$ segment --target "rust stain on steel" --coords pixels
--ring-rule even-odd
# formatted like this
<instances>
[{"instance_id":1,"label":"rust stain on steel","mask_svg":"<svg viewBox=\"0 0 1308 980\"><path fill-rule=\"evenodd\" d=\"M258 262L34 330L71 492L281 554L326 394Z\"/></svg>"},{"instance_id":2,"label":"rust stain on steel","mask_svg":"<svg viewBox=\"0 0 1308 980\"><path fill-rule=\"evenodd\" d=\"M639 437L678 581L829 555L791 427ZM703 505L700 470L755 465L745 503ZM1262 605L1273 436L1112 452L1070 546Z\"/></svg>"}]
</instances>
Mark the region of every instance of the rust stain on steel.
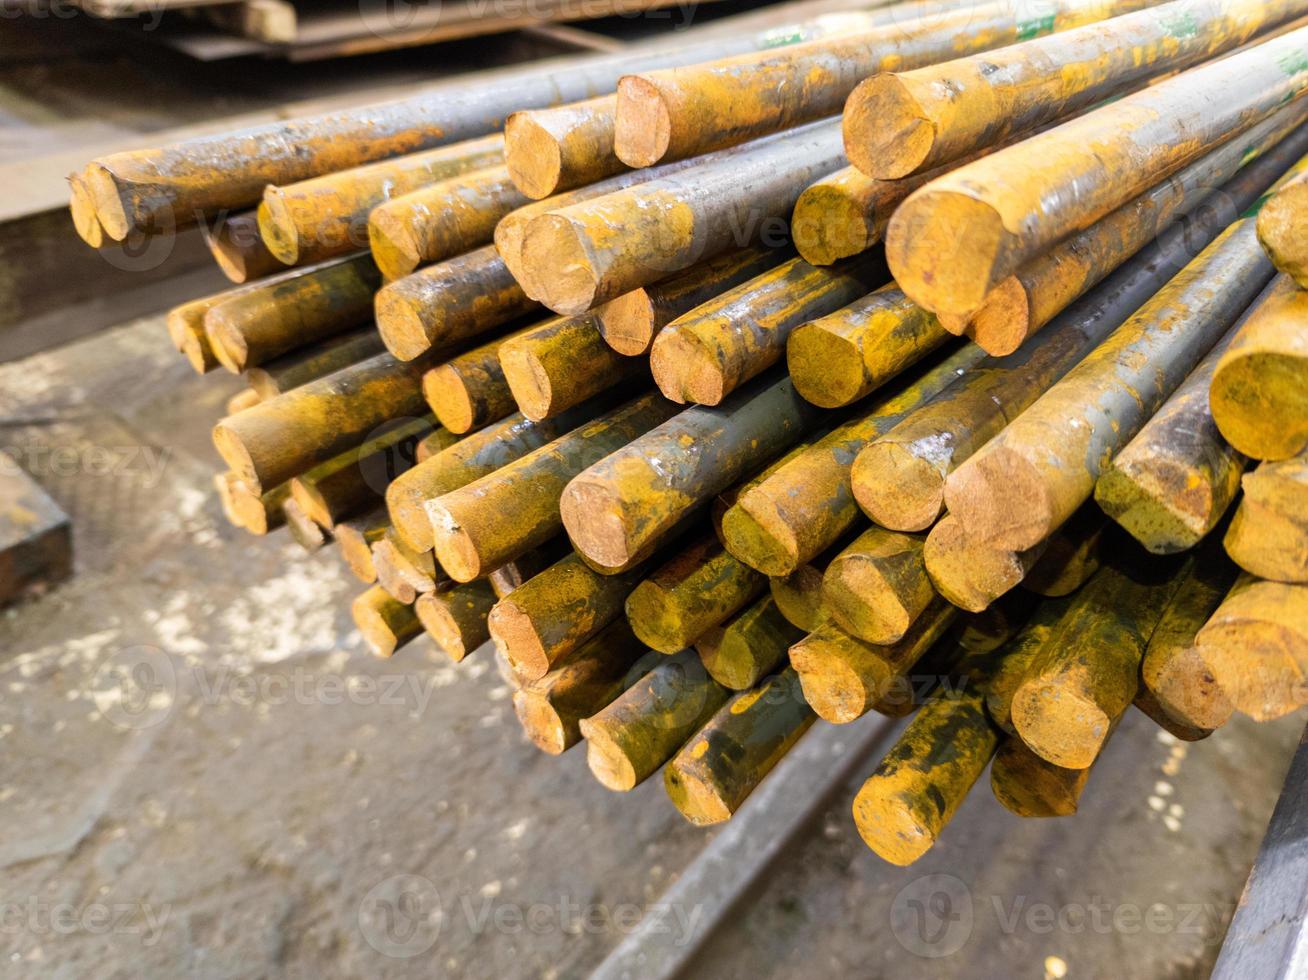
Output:
<instances>
[{"instance_id":1,"label":"rust stain on steel","mask_svg":"<svg viewBox=\"0 0 1308 980\"><path fill-rule=\"evenodd\" d=\"M1182 213L1193 211L1250 160L1276 145L1285 135L1303 122L1307 109L1292 105L1224 144L1106 216L1027 263L996 286L974 313L961 319L963 331L991 354L1002 355L1016 350L1058 314L1166 228Z\"/></svg>"},{"instance_id":2,"label":"rust stain on steel","mask_svg":"<svg viewBox=\"0 0 1308 980\"><path fill-rule=\"evenodd\" d=\"M720 626L710 630L696 641L696 648L706 669L715 680L733 690L747 690L788 660L788 649L804 635L804 631L791 624L782 614L770 595L766 594L749 606L741 610Z\"/></svg>"},{"instance_id":3,"label":"rust stain on steel","mask_svg":"<svg viewBox=\"0 0 1308 980\"><path fill-rule=\"evenodd\" d=\"M688 821L700 827L727 821L817 717L803 700L794 670L786 669L762 683L758 688L734 695L686 744L664 768L664 782L669 798Z\"/></svg>"},{"instance_id":4,"label":"rust stain on steel","mask_svg":"<svg viewBox=\"0 0 1308 980\"><path fill-rule=\"evenodd\" d=\"M986 714L982 693L968 689L957 697L937 697L925 704L854 797L853 810L855 825L867 846L886 861L903 867L912 864L932 847L997 750L1001 734Z\"/></svg>"},{"instance_id":5,"label":"rust stain on steel","mask_svg":"<svg viewBox=\"0 0 1308 980\"><path fill-rule=\"evenodd\" d=\"M730 249L758 243L779 235L803 186L843 165L838 128L833 123L818 123L728 151L679 172L541 214L530 220L522 245L521 262L532 289L546 306L562 314L581 313L642 285L650 284Z\"/></svg>"}]
</instances>

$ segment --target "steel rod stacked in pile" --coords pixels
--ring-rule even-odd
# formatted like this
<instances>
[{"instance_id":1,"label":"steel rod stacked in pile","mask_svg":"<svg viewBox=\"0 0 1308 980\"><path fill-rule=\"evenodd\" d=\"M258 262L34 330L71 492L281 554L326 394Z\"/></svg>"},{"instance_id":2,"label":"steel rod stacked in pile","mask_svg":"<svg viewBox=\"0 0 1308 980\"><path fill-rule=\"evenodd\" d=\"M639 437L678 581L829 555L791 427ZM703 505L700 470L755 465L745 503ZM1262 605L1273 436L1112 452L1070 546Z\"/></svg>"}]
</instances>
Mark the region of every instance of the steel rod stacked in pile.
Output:
<instances>
[{"instance_id":1,"label":"steel rod stacked in pile","mask_svg":"<svg viewBox=\"0 0 1308 980\"><path fill-rule=\"evenodd\" d=\"M1180 0L1158 5L1061 0L1037 23L1009 4L913 4L794 26L778 51L764 33L476 84L383 107L366 136L363 113L290 123L275 131L302 152L258 154L253 133L98 161L73 184L78 227L150 231L232 209L226 256L254 222L265 247L240 251L246 284L173 311L169 335L197 369L245 372L255 390L214 431L228 470L218 485L233 521L262 534L283 523L310 545L332 537L367 588L353 612L372 650L387 657L424 631L456 662L495 642L526 737L551 755L584 741L591 771L604 786L625 792L661 770L672 803L697 825L727 820L815 719L844 724L870 711L914 718L856 797L853 817L870 848L894 863L911 863L933 844L988 765L996 798L1024 817L1071 814L1110 736L1132 703L1177 738L1205 738L1235 711L1271 719L1302 703L1308 663L1308 315L1304 222L1308 135L1308 0Z\"/></svg>"}]
</instances>

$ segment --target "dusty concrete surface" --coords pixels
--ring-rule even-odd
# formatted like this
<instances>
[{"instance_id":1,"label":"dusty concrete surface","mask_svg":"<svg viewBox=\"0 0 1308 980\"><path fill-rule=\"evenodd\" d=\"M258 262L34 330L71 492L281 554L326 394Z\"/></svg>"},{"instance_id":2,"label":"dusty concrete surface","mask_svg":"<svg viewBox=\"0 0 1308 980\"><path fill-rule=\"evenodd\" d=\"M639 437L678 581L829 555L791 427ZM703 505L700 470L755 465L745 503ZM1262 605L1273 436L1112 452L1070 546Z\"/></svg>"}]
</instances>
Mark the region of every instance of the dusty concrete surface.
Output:
<instances>
[{"instance_id":1,"label":"dusty concrete surface","mask_svg":"<svg viewBox=\"0 0 1308 980\"><path fill-rule=\"evenodd\" d=\"M238 382L226 376L194 377L167 346L160 321L150 319L0 369L0 447L19 458L74 517L78 573L73 582L0 617L0 860L4 883L0 962L9 976L582 977L713 836L681 823L655 780L620 798L596 785L577 750L556 760L525 743L487 649L454 667L419 640L386 663L366 655L348 618L348 599L360 588L330 549L307 557L280 534L259 540L225 526L209 488L216 462L207 429ZM1060 822L1023 822L1003 811L980 785L935 851L911 870L889 868L861 846L849 817L850 786L701 954L695 976L942 976L1204 976L1241 888L1301 726L1300 718L1260 727L1241 722L1204 744L1177 746L1137 715L1120 729L1089 785L1080 816ZM1166 909L1143 926L1133 917L1158 902Z\"/></svg>"}]
</instances>

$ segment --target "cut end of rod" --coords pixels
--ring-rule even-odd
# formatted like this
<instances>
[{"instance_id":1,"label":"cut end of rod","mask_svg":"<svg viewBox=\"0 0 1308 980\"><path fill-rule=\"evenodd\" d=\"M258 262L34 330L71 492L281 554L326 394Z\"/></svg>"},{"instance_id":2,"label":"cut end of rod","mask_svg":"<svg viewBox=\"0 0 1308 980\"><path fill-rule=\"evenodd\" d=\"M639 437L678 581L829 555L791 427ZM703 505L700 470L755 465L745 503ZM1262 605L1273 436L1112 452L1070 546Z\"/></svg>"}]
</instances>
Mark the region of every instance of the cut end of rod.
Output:
<instances>
[{"instance_id":1,"label":"cut end of rod","mask_svg":"<svg viewBox=\"0 0 1308 980\"><path fill-rule=\"evenodd\" d=\"M931 829L918 819L897 786L872 776L861 788L853 803L853 814L856 827L865 844L882 859L898 866L909 866L930 850L936 839Z\"/></svg>"},{"instance_id":2,"label":"cut end of rod","mask_svg":"<svg viewBox=\"0 0 1308 980\"><path fill-rule=\"evenodd\" d=\"M1146 669L1151 678L1155 696L1163 710L1185 724L1201 729L1214 730L1223 726L1231 717L1234 707L1216 679L1197 647L1190 647L1167 658L1160 665L1157 658L1147 658Z\"/></svg>"},{"instance_id":3,"label":"cut end of rod","mask_svg":"<svg viewBox=\"0 0 1308 980\"><path fill-rule=\"evenodd\" d=\"M1048 537L1056 528L1055 507L1039 470L1021 454L1001 445L969 459L946 479L945 504L948 511L972 540L991 548L1018 551L1033 547Z\"/></svg>"},{"instance_id":4,"label":"cut end of rod","mask_svg":"<svg viewBox=\"0 0 1308 980\"><path fill-rule=\"evenodd\" d=\"M858 203L837 187L819 182L802 192L794 208L791 225L794 244L803 259L814 266L831 265L843 258L862 253L875 244L875 230L869 227L867 215Z\"/></svg>"},{"instance_id":5,"label":"cut end of rod","mask_svg":"<svg viewBox=\"0 0 1308 980\"><path fill-rule=\"evenodd\" d=\"M442 426L450 432L459 435L469 432L476 422L476 407L463 379L458 373L447 365L440 365L424 374L422 383L425 400Z\"/></svg>"},{"instance_id":6,"label":"cut end of rod","mask_svg":"<svg viewBox=\"0 0 1308 980\"><path fill-rule=\"evenodd\" d=\"M655 339L650 351L650 368L656 384L667 399L680 404L690 403L708 405L718 405L726 395L726 379L717 358L693 333L671 326L661 331Z\"/></svg>"},{"instance_id":7,"label":"cut end of rod","mask_svg":"<svg viewBox=\"0 0 1308 980\"><path fill-rule=\"evenodd\" d=\"M70 192L70 211L76 232L85 243L94 248L99 248L104 244L105 232L96 213L95 202L81 175L76 173L69 176Z\"/></svg>"},{"instance_id":8,"label":"cut end of rod","mask_svg":"<svg viewBox=\"0 0 1308 980\"><path fill-rule=\"evenodd\" d=\"M1283 352L1253 351L1226 354L1219 363L1210 388L1210 406L1213 418L1223 437L1242 454L1258 460L1283 460L1299 454L1308 446L1308 389L1302 356Z\"/></svg>"},{"instance_id":9,"label":"cut end of rod","mask_svg":"<svg viewBox=\"0 0 1308 980\"><path fill-rule=\"evenodd\" d=\"M1153 459L1151 468L1110 465L1097 481L1094 493L1095 501L1104 512L1153 554L1174 554L1191 548L1206 534L1214 506L1212 485L1199 474L1160 459Z\"/></svg>"},{"instance_id":10,"label":"cut end of rod","mask_svg":"<svg viewBox=\"0 0 1308 980\"><path fill-rule=\"evenodd\" d=\"M646 289L638 288L613 299L598 309L600 331L606 343L618 353L629 356L640 356L648 353L655 338L656 312Z\"/></svg>"},{"instance_id":11,"label":"cut end of rod","mask_svg":"<svg viewBox=\"0 0 1308 980\"><path fill-rule=\"evenodd\" d=\"M948 516L939 522L928 536L923 553L929 577L937 592L953 605L970 612L982 612L1020 583L1025 575L1026 567L1017 553L1005 549L993 548L970 540L957 521Z\"/></svg>"},{"instance_id":12,"label":"cut end of rod","mask_svg":"<svg viewBox=\"0 0 1308 980\"><path fill-rule=\"evenodd\" d=\"M856 720L868 711L875 700L861 676L835 651L827 650L827 642L820 633L814 633L794 644L789 651L791 663L798 675L805 700L820 718L834 724L845 724Z\"/></svg>"},{"instance_id":13,"label":"cut end of rod","mask_svg":"<svg viewBox=\"0 0 1308 980\"><path fill-rule=\"evenodd\" d=\"M567 533L577 551L592 562L606 569L620 569L639 556L627 533L623 503L613 489L602 483L588 481L583 473L572 480L564 490L560 500L560 514Z\"/></svg>"},{"instance_id":14,"label":"cut end of rod","mask_svg":"<svg viewBox=\"0 0 1308 980\"><path fill-rule=\"evenodd\" d=\"M935 140L935 127L901 78L892 73L883 73L864 80L848 98L843 118L843 138L847 157L858 170L875 179L892 180L903 178L924 169Z\"/></svg>"},{"instance_id":15,"label":"cut end of rod","mask_svg":"<svg viewBox=\"0 0 1308 980\"><path fill-rule=\"evenodd\" d=\"M1012 708L1012 721L1022 739L1031 750L1050 763L1069 769L1086 769L1094 762L1112 727L1112 721L1093 700L1063 685L1034 679L1023 684L1014 697Z\"/></svg>"},{"instance_id":16,"label":"cut end of rod","mask_svg":"<svg viewBox=\"0 0 1308 980\"><path fill-rule=\"evenodd\" d=\"M96 216L105 234L115 241L123 241L134 228L134 222L127 212L117 181L107 168L99 163L93 162L85 169L84 176L87 191L92 200Z\"/></svg>"},{"instance_id":17,"label":"cut end of rod","mask_svg":"<svg viewBox=\"0 0 1308 980\"><path fill-rule=\"evenodd\" d=\"M1000 748L992 764L991 786L997 801L1018 816L1033 818L1069 816L1077 812L1081 790L1089 770L1070 770L1052 764L1033 753L1018 739L1009 739Z\"/></svg>"},{"instance_id":18,"label":"cut end of rod","mask_svg":"<svg viewBox=\"0 0 1308 980\"><path fill-rule=\"evenodd\" d=\"M1301 288L1308 288L1308 236L1304 229L1304 219L1308 212L1308 183L1297 183L1281 188L1259 210L1256 226L1258 238L1276 267L1292 276Z\"/></svg>"},{"instance_id":19,"label":"cut end of rod","mask_svg":"<svg viewBox=\"0 0 1308 980\"><path fill-rule=\"evenodd\" d=\"M263 503L261 496L251 491L239 480L227 484L226 500L236 518L235 524L256 535L266 535L272 528L269 514Z\"/></svg>"},{"instance_id":20,"label":"cut end of rod","mask_svg":"<svg viewBox=\"0 0 1308 980\"><path fill-rule=\"evenodd\" d=\"M412 480L404 479L411 474L422 475L416 468L398 477L389 484L385 492L385 501L388 513L395 532L404 544L420 554L432 550L434 543L431 522L425 507L425 492L423 488L414 486Z\"/></svg>"},{"instance_id":21,"label":"cut end of rod","mask_svg":"<svg viewBox=\"0 0 1308 980\"><path fill-rule=\"evenodd\" d=\"M927 530L938 519L944 507L945 477L937 468L902 445L891 442L875 442L864 449L855 460L851 476L854 495L861 508L878 525L892 530L909 532Z\"/></svg>"},{"instance_id":22,"label":"cut end of rod","mask_svg":"<svg viewBox=\"0 0 1308 980\"><path fill-rule=\"evenodd\" d=\"M725 547L738 560L764 574L773 577L788 576L799 567L797 542L793 534L778 521L769 522L776 526L775 530L738 501L723 515L722 532Z\"/></svg>"},{"instance_id":23,"label":"cut end of rod","mask_svg":"<svg viewBox=\"0 0 1308 980\"><path fill-rule=\"evenodd\" d=\"M925 308L938 313L969 315L978 309L996 283L995 278L1011 271L998 266L1009 236L998 213L985 202L954 190L933 190L930 184L908 197L894 213L886 232L886 256L894 279L906 295Z\"/></svg>"},{"instance_id":24,"label":"cut end of rod","mask_svg":"<svg viewBox=\"0 0 1308 980\"><path fill-rule=\"evenodd\" d=\"M205 374L220 366L219 361L212 346L209 342L207 336L202 333L197 333L184 336L179 349L189 364L197 374Z\"/></svg>"},{"instance_id":25,"label":"cut end of rod","mask_svg":"<svg viewBox=\"0 0 1308 980\"><path fill-rule=\"evenodd\" d=\"M456 581L466 583L481 577L483 573L483 564L472 538L450 513L432 502L427 502L427 510L432 527L435 555L447 574Z\"/></svg>"},{"instance_id":26,"label":"cut end of rod","mask_svg":"<svg viewBox=\"0 0 1308 980\"><path fill-rule=\"evenodd\" d=\"M511 114L505 124L505 161L510 178L521 193L534 200L541 200L555 193L559 184L562 168L562 152L557 139L533 119L530 111Z\"/></svg>"},{"instance_id":27,"label":"cut end of rod","mask_svg":"<svg viewBox=\"0 0 1308 980\"><path fill-rule=\"evenodd\" d=\"M215 447L219 454L227 464L229 470L236 474L237 478L256 494L260 494L264 491L251 455L245 446L239 434L224 419L215 426L212 436Z\"/></svg>"},{"instance_id":28,"label":"cut end of rod","mask_svg":"<svg viewBox=\"0 0 1308 980\"><path fill-rule=\"evenodd\" d=\"M367 226L370 250L377 267L388 280L400 279L414 271L422 262L419 244L416 240L406 212L401 209L382 207L373 210L369 217Z\"/></svg>"},{"instance_id":29,"label":"cut end of rod","mask_svg":"<svg viewBox=\"0 0 1308 980\"><path fill-rule=\"evenodd\" d=\"M1032 311L1026 290L1017 276L1010 275L998 284L986 297L980 308L964 320L964 330L985 353L995 356L1004 356L1017 351L1032 333Z\"/></svg>"},{"instance_id":30,"label":"cut end of rod","mask_svg":"<svg viewBox=\"0 0 1308 980\"><path fill-rule=\"evenodd\" d=\"M256 211L260 235L271 254L285 265L292 266L298 262L300 253L299 235L292 212L285 199L283 189L269 185L264 191L263 198Z\"/></svg>"},{"instance_id":31,"label":"cut end of rod","mask_svg":"<svg viewBox=\"0 0 1308 980\"><path fill-rule=\"evenodd\" d=\"M556 755L562 754L570 745L563 721L551 704L543 697L524 689L519 689L513 693L514 710L527 737L539 749L547 754Z\"/></svg>"},{"instance_id":32,"label":"cut end of rod","mask_svg":"<svg viewBox=\"0 0 1308 980\"><path fill-rule=\"evenodd\" d=\"M659 86L650 79L637 75L623 77L618 83L614 141L615 156L629 167L638 168L651 166L660 161L668 152L671 129L671 117Z\"/></svg>"},{"instance_id":33,"label":"cut end of rod","mask_svg":"<svg viewBox=\"0 0 1308 980\"><path fill-rule=\"evenodd\" d=\"M686 820L696 826L708 826L724 822L730 819L732 812L715 786L698 775L678 765L678 759L674 759L664 769L665 788L670 800Z\"/></svg>"},{"instance_id":34,"label":"cut end of rod","mask_svg":"<svg viewBox=\"0 0 1308 980\"><path fill-rule=\"evenodd\" d=\"M590 723L590 719L583 719L580 723L581 731L587 743L588 748L587 761L593 775L605 788L618 792L630 791L637 783L636 774L633 764L605 728Z\"/></svg>"},{"instance_id":35,"label":"cut end of rod","mask_svg":"<svg viewBox=\"0 0 1308 980\"><path fill-rule=\"evenodd\" d=\"M488 617L488 630L498 649L502 651L513 670L515 675L525 681L536 680L546 675L551 667L548 655L532 620L511 598L507 597L496 603Z\"/></svg>"},{"instance_id":36,"label":"cut end of rod","mask_svg":"<svg viewBox=\"0 0 1308 980\"><path fill-rule=\"evenodd\" d=\"M222 367L234 374L242 374L247 365L248 355L248 346L239 328L224 317L221 311L222 303L207 311L204 318L205 330L212 353Z\"/></svg>"},{"instance_id":37,"label":"cut end of rod","mask_svg":"<svg viewBox=\"0 0 1308 980\"><path fill-rule=\"evenodd\" d=\"M366 584L375 583L377 576L371 553L371 548L364 535L348 525L340 525L335 535L341 554L347 566L357 579Z\"/></svg>"},{"instance_id":38,"label":"cut end of rod","mask_svg":"<svg viewBox=\"0 0 1308 980\"><path fill-rule=\"evenodd\" d=\"M600 277L594 268L581 235L567 218L554 214L546 214L531 220L522 246L521 263L526 279L517 280L527 294L558 314L576 315L595 307Z\"/></svg>"},{"instance_id":39,"label":"cut end of rod","mask_svg":"<svg viewBox=\"0 0 1308 980\"><path fill-rule=\"evenodd\" d=\"M390 354L403 361L411 361L425 353L432 347L433 339L423 318L421 307L401 290L383 286L376 294L374 302L377 326L383 342Z\"/></svg>"},{"instance_id":40,"label":"cut end of rod","mask_svg":"<svg viewBox=\"0 0 1308 980\"><path fill-rule=\"evenodd\" d=\"M335 524L328 503L316 486L298 477L292 479L290 488L291 496L310 519L325 529L332 530Z\"/></svg>"},{"instance_id":41,"label":"cut end of rod","mask_svg":"<svg viewBox=\"0 0 1308 980\"><path fill-rule=\"evenodd\" d=\"M522 414L532 421L541 421L549 416L554 403L553 386L550 378L538 356L524 345L508 341L499 349L499 359L505 380Z\"/></svg>"},{"instance_id":42,"label":"cut end of rod","mask_svg":"<svg viewBox=\"0 0 1308 980\"><path fill-rule=\"evenodd\" d=\"M894 586L875 562L861 555L850 555L833 561L824 578L824 594L833 617L842 628L868 642L880 645L894 644L904 636L916 615L896 592Z\"/></svg>"},{"instance_id":43,"label":"cut end of rod","mask_svg":"<svg viewBox=\"0 0 1308 980\"><path fill-rule=\"evenodd\" d=\"M401 638L397 636L383 614L373 603L373 590L371 589L355 599L352 605L352 616L355 624L368 647L374 655L383 658L390 658L401 644Z\"/></svg>"},{"instance_id":44,"label":"cut end of rod","mask_svg":"<svg viewBox=\"0 0 1308 980\"><path fill-rule=\"evenodd\" d=\"M807 401L822 408L836 408L851 404L866 393L863 357L857 346L848 339L829 330L819 320L802 325L793 331L787 341L786 354L788 369L797 392Z\"/></svg>"},{"instance_id":45,"label":"cut end of rod","mask_svg":"<svg viewBox=\"0 0 1308 980\"><path fill-rule=\"evenodd\" d=\"M460 626L450 613L441 597L435 594L418 595L414 604L414 610L424 630L446 654L454 662L461 662L471 651L467 649Z\"/></svg>"}]
</instances>

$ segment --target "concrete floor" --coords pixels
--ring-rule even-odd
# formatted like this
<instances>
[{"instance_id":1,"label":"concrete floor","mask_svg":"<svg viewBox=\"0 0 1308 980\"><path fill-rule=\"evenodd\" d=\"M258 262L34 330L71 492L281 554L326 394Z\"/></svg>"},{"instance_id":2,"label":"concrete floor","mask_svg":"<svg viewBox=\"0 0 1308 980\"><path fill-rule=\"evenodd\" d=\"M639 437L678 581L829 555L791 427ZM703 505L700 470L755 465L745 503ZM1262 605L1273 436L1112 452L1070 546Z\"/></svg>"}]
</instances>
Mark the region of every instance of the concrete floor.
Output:
<instances>
[{"instance_id":1,"label":"concrete floor","mask_svg":"<svg viewBox=\"0 0 1308 980\"><path fill-rule=\"evenodd\" d=\"M330 548L308 557L280 533L258 540L225 525L209 487L217 463L207 433L237 379L194 376L169 347L156 317L0 368L0 446L24 463L74 517L78 572L73 581L0 617L0 863L5 883L0 933L3 976L166 976L571 977L585 975L713 836L681 822L655 779L621 798L591 780L580 751L550 759L525 743L487 648L455 667L419 640L385 663L366 655L348 617L348 599L360 589ZM1136 713L1122 725L1090 781L1079 816L1049 823L1012 818L980 784L935 850L910 870L888 867L863 847L851 825L848 786L701 952L696 976L809 978L819 973L874 977L1202 977L1213 960L1277 794L1303 720L1257 726L1240 719L1206 743L1177 745Z\"/></svg>"}]
</instances>

